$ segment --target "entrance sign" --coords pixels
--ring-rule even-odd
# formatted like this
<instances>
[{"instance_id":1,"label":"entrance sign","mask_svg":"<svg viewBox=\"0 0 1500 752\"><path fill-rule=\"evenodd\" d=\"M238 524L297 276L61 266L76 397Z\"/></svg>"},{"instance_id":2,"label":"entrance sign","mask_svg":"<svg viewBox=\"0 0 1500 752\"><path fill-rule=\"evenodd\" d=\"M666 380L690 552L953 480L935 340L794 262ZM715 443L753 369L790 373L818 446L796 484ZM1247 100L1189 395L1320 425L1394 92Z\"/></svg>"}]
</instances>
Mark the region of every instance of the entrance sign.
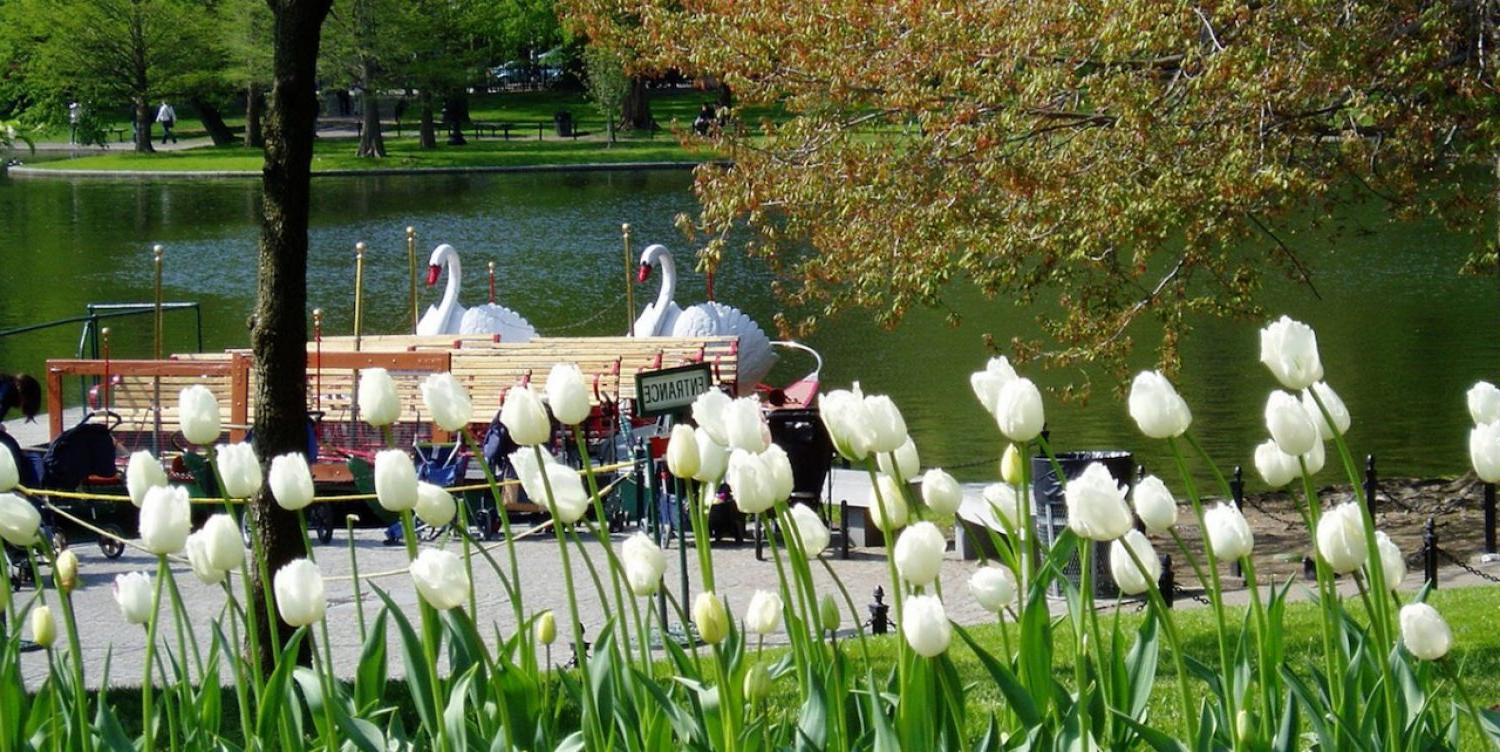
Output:
<instances>
[{"instance_id":1,"label":"entrance sign","mask_svg":"<svg viewBox=\"0 0 1500 752\"><path fill-rule=\"evenodd\" d=\"M636 373L637 416L647 417L686 411L697 397L713 389L710 366L706 362L674 368Z\"/></svg>"}]
</instances>

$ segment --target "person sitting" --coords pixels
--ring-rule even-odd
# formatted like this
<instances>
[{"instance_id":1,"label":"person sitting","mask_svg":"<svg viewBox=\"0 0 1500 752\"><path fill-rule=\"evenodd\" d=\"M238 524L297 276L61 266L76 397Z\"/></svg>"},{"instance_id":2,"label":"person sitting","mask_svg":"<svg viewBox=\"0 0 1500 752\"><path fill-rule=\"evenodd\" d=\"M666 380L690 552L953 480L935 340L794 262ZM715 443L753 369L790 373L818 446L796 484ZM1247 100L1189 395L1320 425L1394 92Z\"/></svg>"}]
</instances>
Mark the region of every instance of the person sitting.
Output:
<instances>
[{"instance_id":1,"label":"person sitting","mask_svg":"<svg viewBox=\"0 0 1500 752\"><path fill-rule=\"evenodd\" d=\"M705 102L693 123L693 128L696 133L704 136L708 135L716 124L717 118L713 106Z\"/></svg>"},{"instance_id":2,"label":"person sitting","mask_svg":"<svg viewBox=\"0 0 1500 752\"><path fill-rule=\"evenodd\" d=\"M0 420L4 420L11 410L19 410L23 418L28 422L33 422L40 409L41 403L41 387L35 378L26 374L11 375L0 371Z\"/></svg>"}]
</instances>

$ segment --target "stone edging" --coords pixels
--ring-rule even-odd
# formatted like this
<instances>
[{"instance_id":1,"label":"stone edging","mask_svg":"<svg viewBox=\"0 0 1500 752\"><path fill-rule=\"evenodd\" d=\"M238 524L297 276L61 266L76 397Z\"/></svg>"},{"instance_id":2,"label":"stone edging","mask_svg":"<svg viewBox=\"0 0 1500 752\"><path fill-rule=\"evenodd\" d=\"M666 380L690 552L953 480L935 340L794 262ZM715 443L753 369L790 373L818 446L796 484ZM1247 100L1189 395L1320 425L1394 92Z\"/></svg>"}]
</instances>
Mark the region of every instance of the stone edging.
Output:
<instances>
[{"instance_id":1,"label":"stone edging","mask_svg":"<svg viewBox=\"0 0 1500 752\"><path fill-rule=\"evenodd\" d=\"M661 170L689 170L703 163L695 162L658 162L589 163L544 165L346 169L313 171L312 177L335 177L466 174L475 173L521 173ZM54 169L21 165L8 168L7 175L16 178L41 178L168 179L214 179L259 178L263 173L259 170L191 171L68 169Z\"/></svg>"}]
</instances>

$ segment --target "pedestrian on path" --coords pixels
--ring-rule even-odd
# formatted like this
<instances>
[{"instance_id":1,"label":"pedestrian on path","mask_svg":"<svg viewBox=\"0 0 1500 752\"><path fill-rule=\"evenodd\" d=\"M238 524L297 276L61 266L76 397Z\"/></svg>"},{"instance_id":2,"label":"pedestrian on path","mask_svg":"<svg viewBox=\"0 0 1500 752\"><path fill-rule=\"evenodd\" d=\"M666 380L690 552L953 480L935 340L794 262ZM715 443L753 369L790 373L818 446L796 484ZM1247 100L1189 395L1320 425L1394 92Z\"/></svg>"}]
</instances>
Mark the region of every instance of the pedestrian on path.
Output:
<instances>
[{"instance_id":1,"label":"pedestrian on path","mask_svg":"<svg viewBox=\"0 0 1500 752\"><path fill-rule=\"evenodd\" d=\"M176 119L175 110L168 102L164 100L159 109L156 118L156 122L161 124L163 128L162 144L165 145L170 137L173 144L177 143L177 138L172 130L175 124Z\"/></svg>"},{"instance_id":2,"label":"pedestrian on path","mask_svg":"<svg viewBox=\"0 0 1500 752\"><path fill-rule=\"evenodd\" d=\"M78 101L72 101L68 106L68 114L70 130L70 144L77 144L77 132L81 119L83 107Z\"/></svg>"}]
</instances>

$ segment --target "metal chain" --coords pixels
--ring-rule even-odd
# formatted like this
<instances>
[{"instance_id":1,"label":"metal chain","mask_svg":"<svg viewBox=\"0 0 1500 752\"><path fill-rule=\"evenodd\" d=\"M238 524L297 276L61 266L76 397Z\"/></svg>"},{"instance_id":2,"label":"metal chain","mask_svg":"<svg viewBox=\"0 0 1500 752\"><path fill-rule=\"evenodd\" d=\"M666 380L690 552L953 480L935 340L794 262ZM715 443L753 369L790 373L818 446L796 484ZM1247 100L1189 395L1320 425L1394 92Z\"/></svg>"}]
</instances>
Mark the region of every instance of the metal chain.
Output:
<instances>
[{"instance_id":1,"label":"metal chain","mask_svg":"<svg viewBox=\"0 0 1500 752\"><path fill-rule=\"evenodd\" d=\"M618 309L607 307L601 307L598 311L586 318L580 321L565 325L547 327L549 332L565 332L580 329L595 322L605 315L611 313L618 313Z\"/></svg>"},{"instance_id":2,"label":"metal chain","mask_svg":"<svg viewBox=\"0 0 1500 752\"><path fill-rule=\"evenodd\" d=\"M1275 512L1269 510L1255 497L1248 497L1244 500L1253 508L1279 524L1291 527L1296 527L1305 524L1300 520L1293 520Z\"/></svg>"},{"instance_id":3,"label":"metal chain","mask_svg":"<svg viewBox=\"0 0 1500 752\"><path fill-rule=\"evenodd\" d=\"M1438 547L1436 552L1451 563L1468 572L1473 575L1485 580L1496 583L1500 583L1500 577L1477 569L1473 567L1458 557Z\"/></svg>"}]
</instances>

